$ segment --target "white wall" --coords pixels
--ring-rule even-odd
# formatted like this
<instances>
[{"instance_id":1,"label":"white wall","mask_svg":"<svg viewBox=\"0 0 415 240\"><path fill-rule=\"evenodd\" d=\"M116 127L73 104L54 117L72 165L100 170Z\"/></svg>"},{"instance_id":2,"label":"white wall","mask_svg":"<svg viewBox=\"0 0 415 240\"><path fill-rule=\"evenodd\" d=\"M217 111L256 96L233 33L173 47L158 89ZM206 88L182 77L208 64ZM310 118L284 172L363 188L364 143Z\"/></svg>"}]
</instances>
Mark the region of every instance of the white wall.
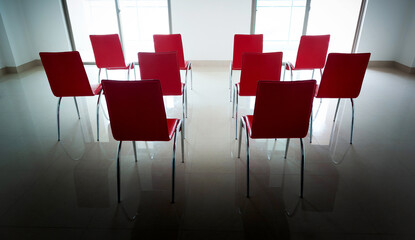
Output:
<instances>
[{"instance_id":1,"label":"white wall","mask_svg":"<svg viewBox=\"0 0 415 240\"><path fill-rule=\"evenodd\" d=\"M250 34L251 12L252 0L171 0L172 22L172 29L173 33L178 33L182 34L185 56L186 59L195 60L231 60L233 49L233 37L235 33Z\"/></svg>"},{"instance_id":2,"label":"white wall","mask_svg":"<svg viewBox=\"0 0 415 240\"><path fill-rule=\"evenodd\" d=\"M401 47L399 55L397 57L396 61L407 66L411 67L415 67L415 1L409 1L409 2L401 35Z\"/></svg>"},{"instance_id":3,"label":"white wall","mask_svg":"<svg viewBox=\"0 0 415 240\"><path fill-rule=\"evenodd\" d=\"M8 64L14 64L14 66L18 66L31 61L34 59L34 53L30 39L30 35L28 33L28 29L26 24L25 17L22 11L21 2L20 0L0 0L0 13L2 17L4 27L8 40L13 59L10 59L10 56L6 56L5 62L7 66L11 66Z\"/></svg>"},{"instance_id":4,"label":"white wall","mask_svg":"<svg viewBox=\"0 0 415 240\"><path fill-rule=\"evenodd\" d=\"M44 51L70 51L71 47L64 17L62 6L60 0L21 0L23 3L23 11L25 14L34 52L35 52L35 58L39 59L38 53Z\"/></svg>"},{"instance_id":5,"label":"white wall","mask_svg":"<svg viewBox=\"0 0 415 240\"><path fill-rule=\"evenodd\" d=\"M415 14L413 0L368 0L368 3L366 12L362 27L359 44L357 50L359 52L372 52L371 61L397 61L408 66L412 67L415 54L415 45L414 47L415 37L414 20ZM412 25L407 22L412 20Z\"/></svg>"}]
</instances>

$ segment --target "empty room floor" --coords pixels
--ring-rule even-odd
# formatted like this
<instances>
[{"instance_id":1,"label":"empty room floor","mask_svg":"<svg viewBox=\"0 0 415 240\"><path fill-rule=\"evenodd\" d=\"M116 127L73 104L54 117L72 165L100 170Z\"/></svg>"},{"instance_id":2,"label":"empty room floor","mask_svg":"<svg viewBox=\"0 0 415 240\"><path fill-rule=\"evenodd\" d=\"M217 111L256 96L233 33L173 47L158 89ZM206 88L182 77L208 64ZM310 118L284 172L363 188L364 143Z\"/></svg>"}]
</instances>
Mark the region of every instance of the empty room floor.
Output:
<instances>
[{"instance_id":1,"label":"empty room floor","mask_svg":"<svg viewBox=\"0 0 415 240\"><path fill-rule=\"evenodd\" d=\"M188 117L186 123L185 158L181 163L182 149L178 143L176 166L176 203L170 204L171 188L172 142L137 142L138 160L136 164L131 142L124 142L121 152L121 204L116 203L116 165L117 143L112 137L110 123L106 117L105 100L100 111L100 142L96 141L96 97L79 97L78 101L81 119L77 117L76 109L72 98L63 99L61 106L61 142L57 141L56 107L58 99L52 95L43 67L37 67L22 73L2 76L0 82L0 239L383 239L415 239L415 76L389 68L368 68L360 96L355 101L355 124L353 145L349 144L351 121L351 103L346 99L341 101L337 120L332 122L337 99L314 100L313 142L309 143L309 134L305 139L305 180L304 199L299 199L301 154L299 140L292 138L287 158L284 158L286 139L250 140L251 197L246 199L246 137L243 133L241 155L238 159L238 142L235 138L235 120L232 116L232 104L229 100L228 71L226 67L208 67L195 65L193 75L193 91L189 80ZM181 97L164 97L168 117L181 117ZM254 98L241 97L239 103L239 116L253 113ZM91 82L97 82L97 70L95 66L85 66ZM110 79L125 79L124 73L110 73ZM301 74L301 79L306 79L311 73Z\"/></svg>"}]
</instances>

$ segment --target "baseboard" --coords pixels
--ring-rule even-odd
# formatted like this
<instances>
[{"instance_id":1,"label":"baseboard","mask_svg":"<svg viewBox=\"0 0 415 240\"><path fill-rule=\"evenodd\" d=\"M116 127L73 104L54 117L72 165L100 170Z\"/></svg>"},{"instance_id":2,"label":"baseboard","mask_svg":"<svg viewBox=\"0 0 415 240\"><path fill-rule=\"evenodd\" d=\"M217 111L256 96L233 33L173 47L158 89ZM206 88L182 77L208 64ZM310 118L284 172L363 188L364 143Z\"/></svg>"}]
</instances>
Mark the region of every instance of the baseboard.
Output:
<instances>
[{"instance_id":1,"label":"baseboard","mask_svg":"<svg viewBox=\"0 0 415 240\"><path fill-rule=\"evenodd\" d=\"M368 67L380 67L380 68L384 67L395 68L406 73L414 74L415 72L415 67L409 67L405 65L395 61L370 61L368 65Z\"/></svg>"},{"instance_id":2,"label":"baseboard","mask_svg":"<svg viewBox=\"0 0 415 240\"><path fill-rule=\"evenodd\" d=\"M35 59L35 60L29 62L16 67L5 67L1 69L0 70L0 76L8 74L19 73L23 72L37 66L42 66L42 64L40 60L39 59Z\"/></svg>"}]
</instances>

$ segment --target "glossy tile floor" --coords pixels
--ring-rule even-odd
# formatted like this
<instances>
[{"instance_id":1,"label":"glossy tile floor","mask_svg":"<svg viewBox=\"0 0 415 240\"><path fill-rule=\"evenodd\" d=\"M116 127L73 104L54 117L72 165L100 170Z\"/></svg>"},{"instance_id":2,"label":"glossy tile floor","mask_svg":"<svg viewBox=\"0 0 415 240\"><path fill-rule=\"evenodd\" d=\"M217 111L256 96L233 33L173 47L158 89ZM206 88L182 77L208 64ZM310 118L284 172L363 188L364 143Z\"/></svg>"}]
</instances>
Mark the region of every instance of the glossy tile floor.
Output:
<instances>
[{"instance_id":1,"label":"glossy tile floor","mask_svg":"<svg viewBox=\"0 0 415 240\"><path fill-rule=\"evenodd\" d=\"M22 73L3 76L0 80L0 239L415 239L415 77L392 69L371 68L367 72L360 97L355 101L356 109L354 144L349 145L351 110L350 101L342 100L337 121L332 123L336 100L316 100L314 106L314 132L312 145L305 138L306 160L304 200L299 199L300 148L298 140L292 139L287 159L283 158L286 140L251 140L251 199L246 199L246 160L244 135L241 159L237 159L237 142L234 138L235 125L229 100L227 68L194 67L194 89L189 91L189 115L187 121L187 137L185 141L185 163L180 162L181 151L178 147L176 167L176 204L170 204L172 142L137 143L139 163L135 163L131 142L124 143L121 154L122 204L116 202L116 143L111 134L110 124L100 108L101 128L101 142L96 141L95 97L78 99L81 116L79 121L72 98L64 99L61 108L61 141L57 143L56 116L57 99L52 95L42 66ZM168 117L181 117L180 97L165 98ZM241 97L239 115L252 112L254 99ZM91 81L96 83L97 69L93 66L85 66ZM125 75L118 73L110 73L110 78L122 79Z\"/></svg>"}]
</instances>

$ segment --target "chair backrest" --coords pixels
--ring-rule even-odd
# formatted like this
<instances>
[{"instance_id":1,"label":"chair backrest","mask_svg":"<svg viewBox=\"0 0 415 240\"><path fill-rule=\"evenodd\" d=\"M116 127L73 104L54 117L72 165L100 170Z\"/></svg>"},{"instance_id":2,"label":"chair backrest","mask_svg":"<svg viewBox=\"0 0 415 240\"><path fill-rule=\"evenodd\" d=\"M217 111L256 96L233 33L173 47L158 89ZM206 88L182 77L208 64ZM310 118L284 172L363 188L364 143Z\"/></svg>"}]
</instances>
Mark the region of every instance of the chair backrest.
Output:
<instances>
[{"instance_id":1,"label":"chair backrest","mask_svg":"<svg viewBox=\"0 0 415 240\"><path fill-rule=\"evenodd\" d=\"M181 34L167 34L165 35L157 34L153 36L155 52L171 52L176 51L177 53L179 65L180 69L185 67L185 63L183 47L182 41Z\"/></svg>"},{"instance_id":2,"label":"chair backrest","mask_svg":"<svg viewBox=\"0 0 415 240\"><path fill-rule=\"evenodd\" d=\"M79 52L75 51L71 51L69 52L40 52L39 54L48 79L52 92L56 97L77 96L93 96L94 94L92 90L81 58Z\"/></svg>"},{"instance_id":3,"label":"chair backrest","mask_svg":"<svg viewBox=\"0 0 415 240\"><path fill-rule=\"evenodd\" d=\"M168 129L160 82L157 80L135 81L122 81L102 80L102 83L106 98L113 137L117 140L122 141L165 141L169 139Z\"/></svg>"},{"instance_id":4,"label":"chair backrest","mask_svg":"<svg viewBox=\"0 0 415 240\"><path fill-rule=\"evenodd\" d=\"M181 85L180 72L176 52L172 52L150 53L139 52L138 57L141 79L145 80L150 79L159 79L161 84L163 95L181 95Z\"/></svg>"},{"instance_id":5,"label":"chair backrest","mask_svg":"<svg viewBox=\"0 0 415 240\"><path fill-rule=\"evenodd\" d=\"M326 60L330 37L330 35L319 35L311 36L303 35L300 40L295 66L295 69L320 69L324 67Z\"/></svg>"},{"instance_id":6,"label":"chair backrest","mask_svg":"<svg viewBox=\"0 0 415 240\"><path fill-rule=\"evenodd\" d=\"M362 84L371 53L329 53L327 60L316 98L355 98L359 96Z\"/></svg>"},{"instance_id":7,"label":"chair backrest","mask_svg":"<svg viewBox=\"0 0 415 240\"><path fill-rule=\"evenodd\" d=\"M307 135L315 88L316 84L316 80L309 80L305 81L282 82L270 81L259 81L253 117L252 130L252 138L302 138Z\"/></svg>"},{"instance_id":8,"label":"chair backrest","mask_svg":"<svg viewBox=\"0 0 415 240\"><path fill-rule=\"evenodd\" d=\"M109 34L107 35L90 35L90 38L95 58L96 64L98 68L109 68L126 67L125 60L123 52L118 34Z\"/></svg>"},{"instance_id":9,"label":"chair backrest","mask_svg":"<svg viewBox=\"0 0 415 240\"><path fill-rule=\"evenodd\" d=\"M243 53L247 52L251 52L262 53L263 51L263 35L261 34L235 34L234 37L233 59L232 64L232 69L237 70L241 69L242 63L242 57Z\"/></svg>"},{"instance_id":10,"label":"chair backrest","mask_svg":"<svg viewBox=\"0 0 415 240\"><path fill-rule=\"evenodd\" d=\"M271 53L244 53L242 59L242 63L240 83L240 90L239 95L244 96L255 96L257 91L257 83L259 80L263 80L280 81L281 74L282 60L283 52L273 52Z\"/></svg>"}]
</instances>

